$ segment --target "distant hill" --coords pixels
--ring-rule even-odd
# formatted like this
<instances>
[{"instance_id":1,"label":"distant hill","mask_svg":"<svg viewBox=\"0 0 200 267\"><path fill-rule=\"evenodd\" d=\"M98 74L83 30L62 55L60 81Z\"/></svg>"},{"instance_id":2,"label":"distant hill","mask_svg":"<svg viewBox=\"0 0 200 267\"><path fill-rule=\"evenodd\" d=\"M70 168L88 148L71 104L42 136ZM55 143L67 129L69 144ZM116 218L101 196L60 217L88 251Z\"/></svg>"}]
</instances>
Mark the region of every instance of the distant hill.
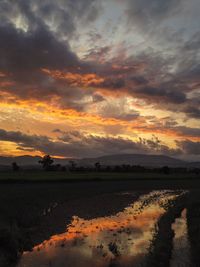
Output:
<instances>
[{"instance_id":1,"label":"distant hill","mask_svg":"<svg viewBox=\"0 0 200 267\"><path fill-rule=\"evenodd\" d=\"M22 165L34 165L38 163L38 161L42 158L38 156L32 156L26 155L24 156L10 157L6 157L0 156L0 165L11 165L13 161L14 162L17 162L17 164Z\"/></svg>"},{"instance_id":2,"label":"distant hill","mask_svg":"<svg viewBox=\"0 0 200 267\"><path fill-rule=\"evenodd\" d=\"M0 165L1 169L7 169L6 165L7 166L11 166L12 163L15 162L20 166L23 166L31 168L32 167L36 167L40 168L40 166L38 162L41 158L40 156L32 156L26 155L24 156L10 157L6 157L0 156ZM54 162L55 164L59 164L66 165L68 161L68 159L62 159L54 158Z\"/></svg>"},{"instance_id":3,"label":"distant hill","mask_svg":"<svg viewBox=\"0 0 200 267\"><path fill-rule=\"evenodd\" d=\"M163 155L157 155L135 154L119 154L115 155L110 155L93 158L74 159L78 165L85 166L94 166L95 162L99 162L103 165L110 165L110 166L127 164L134 165L139 165L147 167L160 167L164 166L175 167L184 167L193 168L197 167L200 168L200 162L189 162ZM29 167L36 167L40 168L38 161L42 158L38 156L32 156L24 155L26 156L10 157L6 157L0 156L0 163L1 169L8 168L5 166L11 166L12 162L17 162L18 165ZM54 163L57 164L66 165L69 163L69 159L62 159L54 158Z\"/></svg>"},{"instance_id":4,"label":"distant hill","mask_svg":"<svg viewBox=\"0 0 200 267\"><path fill-rule=\"evenodd\" d=\"M112 155L104 156L96 158L88 158L80 160L80 164L85 165L89 165L93 164L98 161L103 165L112 165L110 166L117 165L129 164L132 165L139 165L149 167L159 167L166 166L166 165L170 167L185 167L188 163L188 162L170 157L162 155L156 155L136 154L120 154L116 155Z\"/></svg>"},{"instance_id":5,"label":"distant hill","mask_svg":"<svg viewBox=\"0 0 200 267\"><path fill-rule=\"evenodd\" d=\"M187 162L187 167L190 168L200 168L200 162L189 162L188 164Z\"/></svg>"}]
</instances>

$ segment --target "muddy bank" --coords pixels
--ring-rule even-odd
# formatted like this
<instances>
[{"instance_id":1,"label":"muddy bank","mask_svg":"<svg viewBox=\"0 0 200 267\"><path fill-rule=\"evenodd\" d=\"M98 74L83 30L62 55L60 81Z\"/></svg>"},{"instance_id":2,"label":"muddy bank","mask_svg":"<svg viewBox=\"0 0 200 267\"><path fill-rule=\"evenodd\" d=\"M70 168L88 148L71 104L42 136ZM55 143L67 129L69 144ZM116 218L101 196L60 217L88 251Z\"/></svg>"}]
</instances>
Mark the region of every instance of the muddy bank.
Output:
<instances>
[{"instance_id":1,"label":"muddy bank","mask_svg":"<svg viewBox=\"0 0 200 267\"><path fill-rule=\"evenodd\" d=\"M168 203L168 205L164 208L166 209L166 213L162 216L161 217L156 225L155 233L153 238L152 241L147 262L147 266L158 267L166 267L170 266L170 261L172 254L173 245L174 231L172 228L172 224L173 224L176 218L180 216L182 211L187 204L189 193L184 193L179 196L174 202L174 200Z\"/></svg>"}]
</instances>

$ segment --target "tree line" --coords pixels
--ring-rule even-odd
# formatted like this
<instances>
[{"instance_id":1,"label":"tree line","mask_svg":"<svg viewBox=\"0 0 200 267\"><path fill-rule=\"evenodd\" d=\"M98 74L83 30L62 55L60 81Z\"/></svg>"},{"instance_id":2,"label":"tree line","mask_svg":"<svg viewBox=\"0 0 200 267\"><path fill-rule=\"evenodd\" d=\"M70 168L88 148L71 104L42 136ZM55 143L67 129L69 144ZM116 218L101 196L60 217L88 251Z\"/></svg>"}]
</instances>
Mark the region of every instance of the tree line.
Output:
<instances>
[{"instance_id":1,"label":"tree line","mask_svg":"<svg viewBox=\"0 0 200 267\"><path fill-rule=\"evenodd\" d=\"M139 165L134 165L126 164L110 166L111 165L101 165L101 163L99 162L95 162L93 166L78 166L78 164L73 160L69 160L69 164L65 166L64 166L60 164L54 164L54 159L49 155L45 155L38 162L42 167L45 171L60 171L81 172L93 172L91 171L100 172L121 172L126 173L130 172L141 173L162 173L166 174L175 173L191 173L200 174L200 169L198 168L191 168L189 169L185 167L169 167L167 166L150 168ZM19 171L20 169L19 165L15 162L14 163L13 161L12 166L13 171Z\"/></svg>"}]
</instances>

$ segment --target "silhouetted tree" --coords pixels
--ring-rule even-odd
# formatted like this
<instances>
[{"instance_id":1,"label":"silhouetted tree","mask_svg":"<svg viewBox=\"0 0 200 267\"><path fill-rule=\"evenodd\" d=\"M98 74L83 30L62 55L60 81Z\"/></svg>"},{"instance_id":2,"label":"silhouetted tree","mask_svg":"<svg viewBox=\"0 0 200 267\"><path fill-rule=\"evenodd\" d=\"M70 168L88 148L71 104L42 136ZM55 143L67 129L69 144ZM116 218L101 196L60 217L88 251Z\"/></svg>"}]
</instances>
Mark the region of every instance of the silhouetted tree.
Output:
<instances>
[{"instance_id":1,"label":"silhouetted tree","mask_svg":"<svg viewBox=\"0 0 200 267\"><path fill-rule=\"evenodd\" d=\"M108 167L107 165L105 170L108 172L109 172L113 169L110 168L112 167L108 165Z\"/></svg>"},{"instance_id":2,"label":"silhouetted tree","mask_svg":"<svg viewBox=\"0 0 200 267\"><path fill-rule=\"evenodd\" d=\"M61 166L61 171L65 172L67 170L65 166Z\"/></svg>"},{"instance_id":3,"label":"silhouetted tree","mask_svg":"<svg viewBox=\"0 0 200 267\"><path fill-rule=\"evenodd\" d=\"M57 171L61 170L61 166L62 168L61 164L56 164L54 167L55 171Z\"/></svg>"},{"instance_id":4,"label":"silhouetted tree","mask_svg":"<svg viewBox=\"0 0 200 267\"><path fill-rule=\"evenodd\" d=\"M70 170L75 170L76 168L76 163L72 160L69 161L70 165Z\"/></svg>"},{"instance_id":5,"label":"silhouetted tree","mask_svg":"<svg viewBox=\"0 0 200 267\"><path fill-rule=\"evenodd\" d=\"M130 170L131 166L128 164L124 164L120 167L122 167L122 171L125 171L126 172Z\"/></svg>"},{"instance_id":6,"label":"silhouetted tree","mask_svg":"<svg viewBox=\"0 0 200 267\"><path fill-rule=\"evenodd\" d=\"M101 166L100 162L96 162L95 165L95 166L96 171L99 171L101 167Z\"/></svg>"},{"instance_id":7,"label":"silhouetted tree","mask_svg":"<svg viewBox=\"0 0 200 267\"><path fill-rule=\"evenodd\" d=\"M200 169L199 168L195 168L193 171L193 173L197 174L196 175L200 174Z\"/></svg>"},{"instance_id":8,"label":"silhouetted tree","mask_svg":"<svg viewBox=\"0 0 200 267\"><path fill-rule=\"evenodd\" d=\"M13 171L19 171L20 168L19 167L15 161L14 163L13 161L12 166Z\"/></svg>"},{"instance_id":9,"label":"silhouetted tree","mask_svg":"<svg viewBox=\"0 0 200 267\"><path fill-rule=\"evenodd\" d=\"M170 168L168 166L164 166L163 168L162 166L162 170L164 174L169 174L170 172Z\"/></svg>"},{"instance_id":10,"label":"silhouetted tree","mask_svg":"<svg viewBox=\"0 0 200 267\"><path fill-rule=\"evenodd\" d=\"M41 166L46 170L50 170L52 165L54 161L51 157L50 155L45 155L40 161L39 159L39 163L43 165Z\"/></svg>"}]
</instances>

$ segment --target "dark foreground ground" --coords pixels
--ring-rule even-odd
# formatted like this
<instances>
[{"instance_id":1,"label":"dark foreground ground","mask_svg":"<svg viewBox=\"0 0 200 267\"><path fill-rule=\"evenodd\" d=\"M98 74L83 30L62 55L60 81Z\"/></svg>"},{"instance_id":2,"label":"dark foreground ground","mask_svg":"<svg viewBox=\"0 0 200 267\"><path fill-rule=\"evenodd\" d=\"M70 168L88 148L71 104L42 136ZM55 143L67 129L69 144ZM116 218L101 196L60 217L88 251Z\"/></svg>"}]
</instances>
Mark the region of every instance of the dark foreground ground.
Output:
<instances>
[{"instance_id":1,"label":"dark foreground ground","mask_svg":"<svg viewBox=\"0 0 200 267\"><path fill-rule=\"evenodd\" d=\"M81 172L76 171L74 172L51 171L37 170L22 170L14 172L15 171L0 171L0 182L41 182L52 182L79 181L83 180L84 181L94 181L99 180L103 181L114 180L155 180L178 180L176 179L182 180L195 179L200 180L200 174L190 173L175 173L173 172L168 174L152 172L143 173L123 172L97 172L99 171Z\"/></svg>"},{"instance_id":2,"label":"dark foreground ground","mask_svg":"<svg viewBox=\"0 0 200 267\"><path fill-rule=\"evenodd\" d=\"M194 258L199 254L200 226L200 188L200 179L196 177L192 179L181 179L176 179L153 179L117 180L101 180L97 181L93 180L88 181L64 182L47 182L43 183L35 182L6 182L6 180L0 184L0 266L5 267L10 267L15 266L17 259L24 250L29 250L35 245L40 243L54 234L64 232L66 228L66 224L70 222L72 216L76 215L87 219L102 216L110 215L122 210L129 204L136 200L140 194L157 189L187 189L190 193L187 202L191 219L190 225L198 225L190 229L192 241L196 250ZM128 191L132 191L137 192L133 195L124 194L118 197L118 193Z\"/></svg>"}]
</instances>

